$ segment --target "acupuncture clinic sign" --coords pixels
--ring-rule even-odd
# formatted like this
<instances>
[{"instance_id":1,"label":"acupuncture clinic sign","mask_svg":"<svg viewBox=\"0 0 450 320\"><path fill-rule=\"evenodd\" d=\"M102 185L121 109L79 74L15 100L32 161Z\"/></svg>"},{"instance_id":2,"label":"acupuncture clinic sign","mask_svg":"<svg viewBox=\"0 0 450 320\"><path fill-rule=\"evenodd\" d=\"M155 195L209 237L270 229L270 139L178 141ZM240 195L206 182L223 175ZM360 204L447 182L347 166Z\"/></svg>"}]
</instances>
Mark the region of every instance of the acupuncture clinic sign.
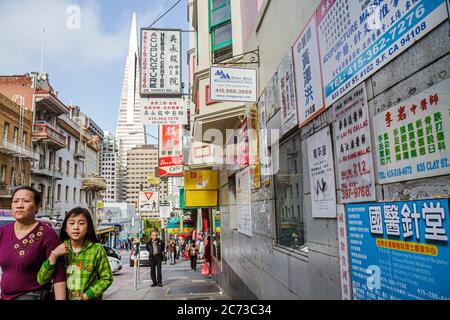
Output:
<instances>
[{"instance_id":1,"label":"acupuncture clinic sign","mask_svg":"<svg viewBox=\"0 0 450 320\"><path fill-rule=\"evenodd\" d=\"M172 94L182 94L181 81L181 30L169 30L147 29L141 29L141 94Z\"/></svg>"},{"instance_id":2,"label":"acupuncture clinic sign","mask_svg":"<svg viewBox=\"0 0 450 320\"><path fill-rule=\"evenodd\" d=\"M210 69L210 96L212 101L225 101L248 102L257 102L257 69L222 67L213 66Z\"/></svg>"}]
</instances>

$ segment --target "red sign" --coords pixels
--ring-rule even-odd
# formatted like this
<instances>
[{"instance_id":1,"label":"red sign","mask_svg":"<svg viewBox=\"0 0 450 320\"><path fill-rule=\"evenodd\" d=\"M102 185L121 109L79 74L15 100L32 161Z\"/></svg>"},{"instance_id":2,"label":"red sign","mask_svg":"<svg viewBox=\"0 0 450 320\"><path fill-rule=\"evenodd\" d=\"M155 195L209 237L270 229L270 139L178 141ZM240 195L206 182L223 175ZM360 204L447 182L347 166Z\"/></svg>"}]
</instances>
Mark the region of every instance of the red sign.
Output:
<instances>
[{"instance_id":1,"label":"red sign","mask_svg":"<svg viewBox=\"0 0 450 320\"><path fill-rule=\"evenodd\" d=\"M159 176L176 177L183 176L183 164L182 141L182 132L183 130L181 125L160 125L159 144Z\"/></svg>"},{"instance_id":2,"label":"red sign","mask_svg":"<svg viewBox=\"0 0 450 320\"><path fill-rule=\"evenodd\" d=\"M152 198L153 194L153 192L144 192L145 195L148 201L149 200Z\"/></svg>"}]
</instances>

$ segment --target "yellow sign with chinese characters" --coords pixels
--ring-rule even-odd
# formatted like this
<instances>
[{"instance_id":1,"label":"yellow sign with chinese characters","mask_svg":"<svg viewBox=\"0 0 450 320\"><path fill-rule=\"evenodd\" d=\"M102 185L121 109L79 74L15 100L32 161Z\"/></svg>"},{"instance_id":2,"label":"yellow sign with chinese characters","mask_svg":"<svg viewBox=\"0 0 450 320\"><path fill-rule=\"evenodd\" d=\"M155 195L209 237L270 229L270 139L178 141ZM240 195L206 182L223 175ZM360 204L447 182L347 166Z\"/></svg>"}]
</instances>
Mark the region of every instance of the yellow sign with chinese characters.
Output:
<instances>
[{"instance_id":1,"label":"yellow sign with chinese characters","mask_svg":"<svg viewBox=\"0 0 450 320\"><path fill-rule=\"evenodd\" d=\"M160 183L160 178L158 177L156 177L155 173L149 173L147 179L147 181L149 185L153 185L158 186Z\"/></svg>"},{"instance_id":2,"label":"yellow sign with chinese characters","mask_svg":"<svg viewBox=\"0 0 450 320\"><path fill-rule=\"evenodd\" d=\"M185 191L192 190L219 190L219 172L215 170L193 170L191 171L185 171L184 179L185 183Z\"/></svg>"}]
</instances>

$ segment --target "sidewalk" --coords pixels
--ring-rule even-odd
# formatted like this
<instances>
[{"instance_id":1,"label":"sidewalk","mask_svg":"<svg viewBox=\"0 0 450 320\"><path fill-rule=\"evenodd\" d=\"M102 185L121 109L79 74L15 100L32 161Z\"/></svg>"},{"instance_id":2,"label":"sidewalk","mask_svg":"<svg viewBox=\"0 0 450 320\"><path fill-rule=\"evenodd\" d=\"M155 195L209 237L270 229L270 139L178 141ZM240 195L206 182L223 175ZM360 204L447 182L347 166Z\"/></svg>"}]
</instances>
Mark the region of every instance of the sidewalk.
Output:
<instances>
[{"instance_id":1,"label":"sidewalk","mask_svg":"<svg viewBox=\"0 0 450 320\"><path fill-rule=\"evenodd\" d=\"M175 265L162 264L163 287L151 287L150 267L141 267L140 276L137 286L137 291L134 290L133 273L131 273L131 278L119 287L111 288L106 291L103 297L104 300L229 300L231 299L216 282L201 274L201 268L203 264L203 260L198 260L197 271L190 270L190 260L179 260ZM135 271L131 269L131 272Z\"/></svg>"}]
</instances>

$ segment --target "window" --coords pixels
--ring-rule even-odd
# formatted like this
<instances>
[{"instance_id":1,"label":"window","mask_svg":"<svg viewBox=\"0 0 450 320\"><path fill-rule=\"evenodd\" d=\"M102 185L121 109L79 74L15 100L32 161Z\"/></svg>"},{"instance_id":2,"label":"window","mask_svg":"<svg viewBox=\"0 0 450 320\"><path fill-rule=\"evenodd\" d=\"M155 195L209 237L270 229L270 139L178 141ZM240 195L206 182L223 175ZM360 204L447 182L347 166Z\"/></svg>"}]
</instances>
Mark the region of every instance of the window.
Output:
<instances>
[{"instance_id":1,"label":"window","mask_svg":"<svg viewBox=\"0 0 450 320\"><path fill-rule=\"evenodd\" d=\"M68 202L69 192L69 186L66 186L65 201Z\"/></svg>"},{"instance_id":2,"label":"window","mask_svg":"<svg viewBox=\"0 0 450 320\"><path fill-rule=\"evenodd\" d=\"M82 189L80 189L79 196L79 201L81 205L82 199Z\"/></svg>"},{"instance_id":3,"label":"window","mask_svg":"<svg viewBox=\"0 0 450 320\"><path fill-rule=\"evenodd\" d=\"M67 138L67 148L70 152L71 138L69 135Z\"/></svg>"},{"instance_id":4,"label":"window","mask_svg":"<svg viewBox=\"0 0 450 320\"><path fill-rule=\"evenodd\" d=\"M66 165L66 175L69 176L70 174L70 162L71 161L67 160Z\"/></svg>"},{"instance_id":5,"label":"window","mask_svg":"<svg viewBox=\"0 0 450 320\"><path fill-rule=\"evenodd\" d=\"M18 143L19 135L19 129L18 127L14 127L14 131L13 140L14 144L17 144Z\"/></svg>"},{"instance_id":6,"label":"window","mask_svg":"<svg viewBox=\"0 0 450 320\"><path fill-rule=\"evenodd\" d=\"M75 162L74 167L74 178L77 178L77 172L78 166Z\"/></svg>"},{"instance_id":7,"label":"window","mask_svg":"<svg viewBox=\"0 0 450 320\"><path fill-rule=\"evenodd\" d=\"M231 15L231 0L209 0L210 15L209 20L209 27L211 38L213 62L219 62L232 57L232 38Z\"/></svg>"},{"instance_id":8,"label":"window","mask_svg":"<svg viewBox=\"0 0 450 320\"><path fill-rule=\"evenodd\" d=\"M57 201L60 202L61 200L61 184L58 184L57 189Z\"/></svg>"},{"instance_id":9,"label":"window","mask_svg":"<svg viewBox=\"0 0 450 320\"><path fill-rule=\"evenodd\" d=\"M6 175L7 167L6 165L2 165L0 171L0 183L5 184L6 182Z\"/></svg>"},{"instance_id":10,"label":"window","mask_svg":"<svg viewBox=\"0 0 450 320\"><path fill-rule=\"evenodd\" d=\"M51 206L51 186L48 186L47 189L47 206Z\"/></svg>"},{"instance_id":11,"label":"window","mask_svg":"<svg viewBox=\"0 0 450 320\"><path fill-rule=\"evenodd\" d=\"M3 133L3 140L6 141L8 140L9 124L8 122L4 122Z\"/></svg>"},{"instance_id":12,"label":"window","mask_svg":"<svg viewBox=\"0 0 450 320\"><path fill-rule=\"evenodd\" d=\"M25 145L26 143L27 132L25 131L23 131L22 136L22 145Z\"/></svg>"},{"instance_id":13,"label":"window","mask_svg":"<svg viewBox=\"0 0 450 320\"><path fill-rule=\"evenodd\" d=\"M61 174L63 172L62 165L62 157L59 157L58 160L58 170Z\"/></svg>"},{"instance_id":14,"label":"window","mask_svg":"<svg viewBox=\"0 0 450 320\"><path fill-rule=\"evenodd\" d=\"M302 200L301 196L303 192L302 188L303 184L303 179L302 168L300 167L301 161L301 138L299 133L285 142L280 143L279 154L279 171L275 176L275 186L274 184L276 199L276 215L277 243L294 249L298 249L305 244L305 232L302 208ZM292 186L296 187L294 193Z\"/></svg>"},{"instance_id":15,"label":"window","mask_svg":"<svg viewBox=\"0 0 450 320\"><path fill-rule=\"evenodd\" d=\"M73 188L73 203L76 203L76 193L77 189L75 188Z\"/></svg>"},{"instance_id":16,"label":"window","mask_svg":"<svg viewBox=\"0 0 450 320\"><path fill-rule=\"evenodd\" d=\"M74 153L77 154L78 152L78 141L75 140L75 149Z\"/></svg>"}]
</instances>

